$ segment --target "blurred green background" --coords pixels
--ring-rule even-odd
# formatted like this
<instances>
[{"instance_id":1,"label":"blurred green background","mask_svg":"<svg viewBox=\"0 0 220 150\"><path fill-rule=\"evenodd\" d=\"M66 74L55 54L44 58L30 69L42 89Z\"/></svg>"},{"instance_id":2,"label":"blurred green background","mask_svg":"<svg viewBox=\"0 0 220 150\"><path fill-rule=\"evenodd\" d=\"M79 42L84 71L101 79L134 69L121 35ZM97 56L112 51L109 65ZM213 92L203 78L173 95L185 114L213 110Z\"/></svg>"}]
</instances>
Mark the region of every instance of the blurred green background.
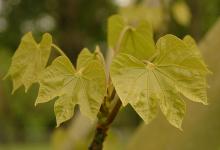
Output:
<instances>
[{"instance_id":1,"label":"blurred green background","mask_svg":"<svg viewBox=\"0 0 220 150\"><path fill-rule=\"evenodd\" d=\"M69 57L74 64L78 53L84 47L94 49L95 45L100 45L103 53L108 57L108 50L106 41L107 29L107 17L113 14L119 13L132 20L145 19L152 23L155 31L155 39L167 33L172 33L182 38L185 34L190 34L196 39L213 74L209 78L210 87L208 91L209 99L209 105L205 106L198 104L187 102L187 112L183 124L184 131L181 132L169 125L162 115L160 114L158 118L149 125L143 125L141 120L131 107L123 108L115 121L105 144L105 150L122 150L126 149L133 150L207 150L220 150L220 85L220 68L219 64L220 56L220 0L34 0L0 0L0 78L2 79L7 71L11 61L11 57L16 49L23 34L31 30L39 42L42 33L47 32L53 34L53 40ZM59 150L86 149L93 133L94 126L76 110L76 114L73 119L65 123L59 128L55 128L55 117L53 111L53 102L48 103L34 107L34 103L38 89L38 84L35 85L25 94L23 87L11 95L12 83L8 80L0 80L0 150Z\"/></svg>"}]
</instances>

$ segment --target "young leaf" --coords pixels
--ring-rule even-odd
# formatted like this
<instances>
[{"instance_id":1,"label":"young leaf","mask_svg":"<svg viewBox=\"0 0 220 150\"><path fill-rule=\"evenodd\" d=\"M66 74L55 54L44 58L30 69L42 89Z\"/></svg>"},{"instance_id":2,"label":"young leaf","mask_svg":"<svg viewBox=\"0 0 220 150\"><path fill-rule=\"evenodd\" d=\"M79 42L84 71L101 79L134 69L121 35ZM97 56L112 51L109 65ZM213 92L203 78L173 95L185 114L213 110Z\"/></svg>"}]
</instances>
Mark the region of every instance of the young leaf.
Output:
<instances>
[{"instance_id":1,"label":"young leaf","mask_svg":"<svg viewBox=\"0 0 220 150\"><path fill-rule=\"evenodd\" d=\"M55 59L51 66L46 69L42 75L40 82L40 87L38 97L35 104L46 102L57 97L58 97L55 104L54 109L56 116L58 126L63 122L71 118L73 114L75 105L78 104L80 105L81 112L86 116L93 120L95 119L100 107L106 91L106 77L103 62L96 56L101 54L94 53L90 53L87 49L83 49L78 58L77 65L77 69L75 70L68 58L64 56L61 56Z\"/></svg>"},{"instance_id":2,"label":"young leaf","mask_svg":"<svg viewBox=\"0 0 220 150\"><path fill-rule=\"evenodd\" d=\"M93 54L86 48L85 47L79 55L77 61L77 68L82 68L84 66L88 65L89 62L90 64L90 61L96 59L101 62L104 66L105 64L104 58L101 52L99 47L97 46L94 52L94 54Z\"/></svg>"},{"instance_id":3,"label":"young leaf","mask_svg":"<svg viewBox=\"0 0 220 150\"><path fill-rule=\"evenodd\" d=\"M162 4L156 4L156 5L150 2L151 3L145 3L145 1L141 1L143 2L134 5L130 5L126 7L121 7L119 10L119 14L123 16L129 22L133 23L138 22L141 20L145 20L151 23L154 29L158 31L159 30L164 26L164 20L163 22L164 16L164 14L163 7L159 6ZM152 6L153 4L153 8Z\"/></svg>"},{"instance_id":4,"label":"young leaf","mask_svg":"<svg viewBox=\"0 0 220 150\"><path fill-rule=\"evenodd\" d=\"M181 125L185 111L185 104L179 95L181 94L193 101L207 104L207 100L206 89L207 87L205 78L208 72L208 71L195 44L190 37L186 37L184 41L172 35L167 35L161 38L160 38L156 45L156 48L159 52L151 62L149 58L143 59L138 58L129 54L120 53L115 57L111 66L111 78L118 94L124 106L130 103L137 112L143 119L147 123L153 119L156 114L156 105L152 106L152 101L156 101L153 104L159 105L167 120L174 126L181 129ZM141 105L134 105L139 102ZM145 109L141 108L145 104Z\"/></svg>"},{"instance_id":5,"label":"young leaf","mask_svg":"<svg viewBox=\"0 0 220 150\"><path fill-rule=\"evenodd\" d=\"M39 77L39 76L44 69L47 63L51 50L52 39L51 35L47 33L43 35L41 42L38 45L34 39L32 35L32 33L28 32L30 33L25 34L22 39L20 44L14 55L12 59L12 62L6 77L11 76L13 83L13 92L21 86L24 85L25 87L25 91L27 91L30 86L34 83L38 81Z\"/></svg>"},{"instance_id":6,"label":"young leaf","mask_svg":"<svg viewBox=\"0 0 220 150\"><path fill-rule=\"evenodd\" d=\"M116 47L117 43L119 40L120 34L126 26L126 23L124 19L119 15L114 15L110 17L109 16L108 23L108 43L109 47L114 48Z\"/></svg>"},{"instance_id":7,"label":"young leaf","mask_svg":"<svg viewBox=\"0 0 220 150\"><path fill-rule=\"evenodd\" d=\"M196 47L195 43L193 44L192 40L189 36L185 38L185 40L183 41L172 35L167 35L159 39L157 43L157 47L160 51L160 56L153 62L159 67L157 67L160 72L170 78L174 81L176 81L175 86L179 92L180 92L185 96L191 100L196 102L200 102L204 104L207 104L207 94L206 92L207 86L205 78L207 74L209 71L206 66L203 60L202 59L201 55ZM186 38L188 38L188 42L187 42ZM190 39L191 42L189 42Z\"/></svg>"},{"instance_id":8,"label":"young leaf","mask_svg":"<svg viewBox=\"0 0 220 150\"><path fill-rule=\"evenodd\" d=\"M109 46L117 51L124 53L130 54L138 58L143 59L150 58L155 51L152 28L150 24L149 23L145 21L141 21L136 25L129 25L124 19L124 18L119 15L114 15L109 18L108 23L108 42Z\"/></svg>"}]
</instances>

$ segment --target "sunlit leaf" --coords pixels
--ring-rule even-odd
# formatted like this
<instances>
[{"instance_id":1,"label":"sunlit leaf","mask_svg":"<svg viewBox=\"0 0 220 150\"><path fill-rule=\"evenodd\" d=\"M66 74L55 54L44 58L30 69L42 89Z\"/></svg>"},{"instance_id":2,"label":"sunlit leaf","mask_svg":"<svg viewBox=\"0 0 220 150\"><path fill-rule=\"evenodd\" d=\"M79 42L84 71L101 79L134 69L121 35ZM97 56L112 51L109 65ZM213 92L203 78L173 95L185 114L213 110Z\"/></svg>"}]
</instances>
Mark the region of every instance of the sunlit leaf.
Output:
<instances>
[{"instance_id":1,"label":"sunlit leaf","mask_svg":"<svg viewBox=\"0 0 220 150\"><path fill-rule=\"evenodd\" d=\"M101 52L99 47L97 46L93 54L86 48L85 47L79 55L77 61L77 68L82 68L84 66L88 65L91 61L92 60L96 59L100 61L100 64L101 62L104 66L105 65L105 61L103 56Z\"/></svg>"},{"instance_id":2,"label":"sunlit leaf","mask_svg":"<svg viewBox=\"0 0 220 150\"><path fill-rule=\"evenodd\" d=\"M34 83L38 81L39 77L39 76L44 69L47 63L51 50L52 39L51 35L47 33L43 35L41 42L38 44L34 39L32 35L32 33L28 32L30 33L25 34L22 39L20 44L14 55L12 59L12 62L7 75L5 76L11 76L13 83L13 92L21 86L24 85L25 87L26 92L30 86Z\"/></svg>"},{"instance_id":3,"label":"sunlit leaf","mask_svg":"<svg viewBox=\"0 0 220 150\"><path fill-rule=\"evenodd\" d=\"M155 51L153 38L153 34L151 25L147 22L145 21L141 21L138 23L134 25L129 25L124 18L118 15L113 15L115 16L110 17L108 23L108 45L116 51L122 52L133 55L134 56L141 59L151 57L152 55Z\"/></svg>"},{"instance_id":4,"label":"sunlit leaf","mask_svg":"<svg viewBox=\"0 0 220 150\"><path fill-rule=\"evenodd\" d=\"M184 41L183 41L172 35L167 35L161 38L160 38L158 42L157 43L157 48L160 50L160 54L154 62L159 68L159 71L163 74L170 78L175 82L175 86L179 92L180 92L185 96L191 100L196 102L200 102L204 104L207 104L207 96L206 89L207 91L207 86L205 78L206 74L209 72L202 58L200 53L192 39L189 36L185 37ZM190 39L191 43L189 41Z\"/></svg>"},{"instance_id":5,"label":"sunlit leaf","mask_svg":"<svg viewBox=\"0 0 220 150\"><path fill-rule=\"evenodd\" d=\"M154 59L150 60L148 58L142 59L136 57L129 54L119 53L113 61L111 68L111 75L113 83L120 98L124 106L130 103L147 124L155 117L157 105L159 105L167 120L174 126L181 129L181 125L185 111L185 104L182 99L181 94L193 101L207 104L207 100L206 89L207 87L205 78L208 72L208 70L203 61L198 49L192 39L188 36L183 40L180 39L172 35L166 35L158 40L156 46L157 52ZM143 110L143 105L145 106Z\"/></svg>"},{"instance_id":6,"label":"sunlit leaf","mask_svg":"<svg viewBox=\"0 0 220 150\"><path fill-rule=\"evenodd\" d=\"M174 126L182 130L181 125L182 125L182 121L185 114L185 110L186 108L185 103L180 97L178 93L174 93L177 92L174 90L174 92L171 90L165 92L167 93L163 95L165 97L160 99L160 107L163 113L166 117L169 122Z\"/></svg>"},{"instance_id":7,"label":"sunlit leaf","mask_svg":"<svg viewBox=\"0 0 220 150\"><path fill-rule=\"evenodd\" d=\"M109 47L114 48L116 47L118 40L120 36L120 34L123 30L126 25L126 23L124 19L119 15L115 15L111 16L108 20L108 43Z\"/></svg>"},{"instance_id":8,"label":"sunlit leaf","mask_svg":"<svg viewBox=\"0 0 220 150\"><path fill-rule=\"evenodd\" d=\"M56 116L58 126L63 122L71 118L73 114L75 105L78 104L80 105L80 109L83 114L93 120L95 119L98 112L106 91L106 77L103 62L97 57L98 53L91 53L85 48L80 54L77 63L77 69L74 68L68 58L64 56L61 56L55 59L51 66L46 69L43 74L40 81L40 87L38 97L35 103L43 103L58 97L58 99L56 100L54 108Z\"/></svg>"}]
</instances>

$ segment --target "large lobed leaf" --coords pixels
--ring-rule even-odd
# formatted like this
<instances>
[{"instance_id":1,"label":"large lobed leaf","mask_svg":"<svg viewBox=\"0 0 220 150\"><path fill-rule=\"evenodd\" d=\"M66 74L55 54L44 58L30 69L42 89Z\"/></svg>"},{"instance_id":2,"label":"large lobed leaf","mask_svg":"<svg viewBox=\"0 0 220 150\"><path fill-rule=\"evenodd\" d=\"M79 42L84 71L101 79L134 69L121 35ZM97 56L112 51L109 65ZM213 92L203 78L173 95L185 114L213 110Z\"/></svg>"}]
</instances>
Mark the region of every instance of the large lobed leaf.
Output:
<instances>
[{"instance_id":1,"label":"large lobed leaf","mask_svg":"<svg viewBox=\"0 0 220 150\"><path fill-rule=\"evenodd\" d=\"M47 63L51 50L52 39L51 35L47 33L43 35L41 42L38 44L34 39L31 32L25 34L22 39L20 44L14 55L12 59L11 65L7 74L6 77L11 76L13 83L13 92L21 86L24 85L25 87L25 91L29 90L28 89L31 85L39 80L39 76L44 69Z\"/></svg>"},{"instance_id":2,"label":"large lobed leaf","mask_svg":"<svg viewBox=\"0 0 220 150\"><path fill-rule=\"evenodd\" d=\"M97 49L93 54L87 49L83 49L80 54L77 61L77 68L75 69L72 64L67 57L63 56L56 58L53 62L43 73L40 82L40 87L38 96L35 104L47 102L55 98L58 98L55 103L54 109L56 116L58 126L63 122L69 119L73 116L75 104L79 104L80 106L81 112L86 116L93 120L95 119L100 107L106 91L106 77L104 67L103 57Z\"/></svg>"},{"instance_id":3,"label":"large lobed leaf","mask_svg":"<svg viewBox=\"0 0 220 150\"><path fill-rule=\"evenodd\" d=\"M207 97L206 90L207 86L205 78L208 72L209 72L193 39L189 36L187 36L182 40L172 35L166 35L159 39L154 49L145 49L147 48L140 49L135 46L136 45L154 45L153 37L143 33L147 37L152 39L144 42L140 40L132 41L130 48L135 52L131 52L129 48L122 50L123 48L120 49L118 54L114 59L111 66L111 71L110 71L112 80L118 94L124 106L129 103L143 119L148 124L156 115L158 111L158 106L171 124L181 130L181 126L185 111L185 104L182 99L182 95L193 101L207 104ZM149 54L148 50L155 53ZM141 53L141 57L137 55ZM132 34L130 40L133 37Z\"/></svg>"}]
</instances>

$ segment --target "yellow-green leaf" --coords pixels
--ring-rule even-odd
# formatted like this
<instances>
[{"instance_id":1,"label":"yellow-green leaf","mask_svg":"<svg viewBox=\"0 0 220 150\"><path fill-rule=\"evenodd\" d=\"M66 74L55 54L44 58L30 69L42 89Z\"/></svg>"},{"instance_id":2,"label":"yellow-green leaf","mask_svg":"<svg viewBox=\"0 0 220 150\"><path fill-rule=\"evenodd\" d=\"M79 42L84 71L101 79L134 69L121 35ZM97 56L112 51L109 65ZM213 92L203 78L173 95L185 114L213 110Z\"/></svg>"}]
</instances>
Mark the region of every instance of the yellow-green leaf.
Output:
<instances>
[{"instance_id":1,"label":"yellow-green leaf","mask_svg":"<svg viewBox=\"0 0 220 150\"><path fill-rule=\"evenodd\" d=\"M85 47L79 55L77 61L77 68L82 68L84 66L88 65L88 62L89 64L91 60L99 60L101 64L102 63L104 66L105 64L104 58L101 52L99 47L97 46L94 52L95 53L92 53L86 48Z\"/></svg>"},{"instance_id":2,"label":"yellow-green leaf","mask_svg":"<svg viewBox=\"0 0 220 150\"><path fill-rule=\"evenodd\" d=\"M22 39L20 44L13 57L12 58L12 62L6 77L11 76L13 83L13 92L21 86L24 85L25 87L26 92L30 86L34 83L38 81L39 77L39 76L44 69L47 63L51 50L52 39L51 35L47 33L43 35L42 39L40 43L37 43L34 39L32 35L32 33L28 32L30 33L25 34Z\"/></svg>"},{"instance_id":3,"label":"yellow-green leaf","mask_svg":"<svg viewBox=\"0 0 220 150\"><path fill-rule=\"evenodd\" d=\"M124 19L119 15L115 15L111 16L108 20L108 43L109 47L114 48L115 48L118 42L118 40L120 36L120 34L123 30L126 25L126 23Z\"/></svg>"},{"instance_id":4,"label":"yellow-green leaf","mask_svg":"<svg viewBox=\"0 0 220 150\"><path fill-rule=\"evenodd\" d=\"M61 56L55 59L51 66L46 69L43 74L40 81L40 87L38 97L35 103L43 103L58 97L55 104L54 109L56 116L58 126L63 122L71 118L73 114L75 105L78 104L80 105L80 109L83 114L93 120L95 119L100 107L106 91L106 77L103 62L97 57L95 53L91 53L85 48L80 54L77 63L77 69L74 68L68 58L64 56Z\"/></svg>"},{"instance_id":5,"label":"yellow-green leaf","mask_svg":"<svg viewBox=\"0 0 220 150\"><path fill-rule=\"evenodd\" d=\"M134 56L141 59L146 58L150 58L155 51L154 45L152 28L150 24L146 21L141 21L134 25L131 25L128 23L126 21L122 16L118 15L114 15L109 18L108 23L108 41L109 47L114 49L117 52L121 52L133 55Z\"/></svg>"},{"instance_id":6,"label":"yellow-green leaf","mask_svg":"<svg viewBox=\"0 0 220 150\"><path fill-rule=\"evenodd\" d=\"M157 40L156 49L160 52L156 53L155 58L151 60L147 58L143 59L138 58L129 54L120 53L115 58L111 66L111 78L118 94L124 106L130 103L136 111L143 119L147 124L155 117L157 105L159 105L167 120L174 126L181 129L181 125L185 111L185 104L180 95L181 94L193 101L207 104L207 98L206 89L207 87L205 78L208 72L208 69L203 61L200 53L192 39L189 36L182 40L172 35L167 35ZM143 105L145 105L145 109L143 109Z\"/></svg>"},{"instance_id":7,"label":"yellow-green leaf","mask_svg":"<svg viewBox=\"0 0 220 150\"><path fill-rule=\"evenodd\" d=\"M73 99L72 101L72 97L70 96L62 95L64 96L60 96L56 101L54 105L54 110L56 117L57 123L57 127L63 122L67 121L68 120L73 116L74 112L74 108L76 104L76 103Z\"/></svg>"},{"instance_id":8,"label":"yellow-green leaf","mask_svg":"<svg viewBox=\"0 0 220 150\"><path fill-rule=\"evenodd\" d=\"M179 92L180 92L189 99L196 102L200 102L204 104L207 104L207 94L206 92L207 88L207 84L205 78L207 74L209 71L206 66L203 60L199 51L196 47L195 42L193 45L193 41L189 36L184 39L186 40L183 41L172 35L166 35L158 40L157 45L157 47L160 51L160 55L154 62L158 67L160 72L170 78L174 81L175 81L175 86ZM188 42L187 43L187 39L188 37ZM191 42L189 42L190 39Z\"/></svg>"},{"instance_id":9,"label":"yellow-green leaf","mask_svg":"<svg viewBox=\"0 0 220 150\"><path fill-rule=\"evenodd\" d=\"M171 124L177 128L180 128L178 129L182 130L182 126L181 128L183 118L185 114L186 106L185 107L185 102L180 98L179 93L174 93L177 91L173 90L175 91L169 90L171 91L167 91L165 95L164 93L164 98L161 98L160 101L160 106L161 110L166 117L167 119L170 123Z\"/></svg>"},{"instance_id":10,"label":"yellow-green leaf","mask_svg":"<svg viewBox=\"0 0 220 150\"><path fill-rule=\"evenodd\" d=\"M123 16L129 23L133 24L140 21L145 20L151 23L152 23L153 29L158 31L159 30L164 27L164 22L163 22L165 15L163 9L159 2L158 5L156 1L156 3L145 3L143 0L143 2L138 4L132 5L125 7L120 8L119 10L119 14Z\"/></svg>"}]
</instances>

